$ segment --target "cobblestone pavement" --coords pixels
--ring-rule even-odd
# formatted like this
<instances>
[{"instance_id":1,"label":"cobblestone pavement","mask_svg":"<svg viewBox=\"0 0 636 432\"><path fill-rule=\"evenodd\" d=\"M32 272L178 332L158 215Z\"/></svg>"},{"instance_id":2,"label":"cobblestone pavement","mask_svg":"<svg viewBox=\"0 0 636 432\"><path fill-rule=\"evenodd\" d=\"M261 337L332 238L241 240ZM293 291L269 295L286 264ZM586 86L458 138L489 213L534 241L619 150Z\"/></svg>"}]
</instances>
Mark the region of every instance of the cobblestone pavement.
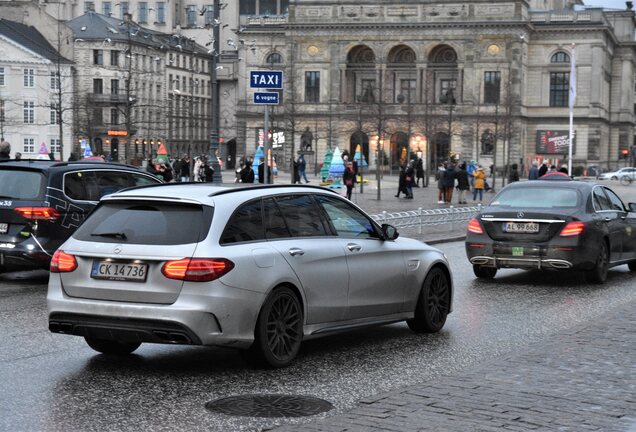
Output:
<instances>
[{"instance_id":1,"label":"cobblestone pavement","mask_svg":"<svg viewBox=\"0 0 636 432\"><path fill-rule=\"evenodd\" d=\"M617 311L603 321L566 332L529 347L526 351L495 360L467 373L438 379L362 400L356 409L344 414L319 420L299 426L288 426L277 428L277 432L302 430L332 432L369 431L587 431L636 431L636 305L632 302L629 307Z\"/></svg>"}]
</instances>

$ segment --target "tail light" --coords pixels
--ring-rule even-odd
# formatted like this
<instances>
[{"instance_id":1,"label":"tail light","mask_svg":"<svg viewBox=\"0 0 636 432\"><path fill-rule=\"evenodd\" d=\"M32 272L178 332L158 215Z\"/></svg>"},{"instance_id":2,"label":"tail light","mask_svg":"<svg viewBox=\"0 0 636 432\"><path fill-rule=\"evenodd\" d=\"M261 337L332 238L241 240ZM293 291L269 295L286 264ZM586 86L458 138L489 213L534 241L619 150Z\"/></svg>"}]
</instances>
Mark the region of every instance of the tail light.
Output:
<instances>
[{"instance_id":1,"label":"tail light","mask_svg":"<svg viewBox=\"0 0 636 432\"><path fill-rule=\"evenodd\" d=\"M234 268L234 262L223 258L184 258L184 259L169 261L162 266L162 273L166 278L195 282L206 282L215 280L223 276Z\"/></svg>"},{"instance_id":2,"label":"tail light","mask_svg":"<svg viewBox=\"0 0 636 432\"><path fill-rule=\"evenodd\" d=\"M571 237L581 235L585 228L585 222L575 221L567 223L565 227L561 230L560 237Z\"/></svg>"},{"instance_id":3,"label":"tail light","mask_svg":"<svg viewBox=\"0 0 636 432\"><path fill-rule=\"evenodd\" d=\"M32 220L43 220L52 221L56 220L59 216L59 212L55 209L50 207L18 207L13 210L18 213L27 219Z\"/></svg>"},{"instance_id":4,"label":"tail light","mask_svg":"<svg viewBox=\"0 0 636 432\"><path fill-rule=\"evenodd\" d=\"M54 254L51 261L50 266L50 272L55 273L73 272L77 267L77 262L74 256L65 252L61 250L57 250Z\"/></svg>"},{"instance_id":5,"label":"tail light","mask_svg":"<svg viewBox=\"0 0 636 432\"><path fill-rule=\"evenodd\" d=\"M478 234L483 234L483 229L478 219L474 218L472 218L468 223L467 229L469 233Z\"/></svg>"}]
</instances>

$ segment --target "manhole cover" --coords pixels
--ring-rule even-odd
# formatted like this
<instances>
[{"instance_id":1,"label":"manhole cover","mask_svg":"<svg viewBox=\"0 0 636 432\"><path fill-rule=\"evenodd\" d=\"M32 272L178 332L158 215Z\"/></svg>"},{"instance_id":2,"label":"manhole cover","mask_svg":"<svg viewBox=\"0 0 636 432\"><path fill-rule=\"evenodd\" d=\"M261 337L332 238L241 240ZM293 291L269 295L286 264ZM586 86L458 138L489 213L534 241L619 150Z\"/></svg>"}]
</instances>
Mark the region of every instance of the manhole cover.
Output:
<instances>
[{"instance_id":1,"label":"manhole cover","mask_svg":"<svg viewBox=\"0 0 636 432\"><path fill-rule=\"evenodd\" d=\"M301 396L279 395L272 394L270 395L245 395L228 397L208 402L205 406L208 410L229 415L239 416L262 417L298 417L315 415L332 409L333 405L327 401L318 398L307 396Z\"/></svg>"}]
</instances>

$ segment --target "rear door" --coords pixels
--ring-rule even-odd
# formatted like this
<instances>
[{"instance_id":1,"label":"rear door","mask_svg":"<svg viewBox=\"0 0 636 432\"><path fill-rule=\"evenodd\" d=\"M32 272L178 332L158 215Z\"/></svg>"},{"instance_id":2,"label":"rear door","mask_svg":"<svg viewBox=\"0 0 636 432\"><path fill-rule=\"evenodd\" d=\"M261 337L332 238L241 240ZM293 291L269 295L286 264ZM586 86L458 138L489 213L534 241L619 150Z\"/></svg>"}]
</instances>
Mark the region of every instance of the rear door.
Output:
<instances>
[{"instance_id":1,"label":"rear door","mask_svg":"<svg viewBox=\"0 0 636 432\"><path fill-rule=\"evenodd\" d=\"M34 222L15 209L34 207L46 207L44 197L47 178L43 171L18 167L1 166L0 171L0 250L10 248L30 238ZM39 220L38 224L45 230L56 222L50 220Z\"/></svg>"},{"instance_id":2,"label":"rear door","mask_svg":"<svg viewBox=\"0 0 636 432\"><path fill-rule=\"evenodd\" d=\"M620 218L626 214L624 207L622 212L618 207L609 197L605 188L601 186L596 186L593 190L593 197L596 214L597 219L601 225L605 225L609 234L610 246L610 261L614 262L621 259L623 246L623 238L625 234L625 229L626 225L623 219ZM619 205L622 207L622 203Z\"/></svg>"},{"instance_id":3,"label":"rear door","mask_svg":"<svg viewBox=\"0 0 636 432\"><path fill-rule=\"evenodd\" d=\"M603 188L608 197L612 210L616 212L616 230L620 233L621 243L621 251L620 258L621 260L632 259L636 257L636 219L633 214L630 215L621 199L609 188Z\"/></svg>"},{"instance_id":4,"label":"rear door","mask_svg":"<svg viewBox=\"0 0 636 432\"><path fill-rule=\"evenodd\" d=\"M166 261L192 257L199 242L208 235L212 218L212 208L194 203L181 203L158 201L108 200L101 204L63 247L64 251L75 256L78 263L78 269L73 272L60 274L64 291L71 297L125 302L170 304L176 301L183 284L182 280L168 279L162 273L162 267Z\"/></svg>"}]
</instances>

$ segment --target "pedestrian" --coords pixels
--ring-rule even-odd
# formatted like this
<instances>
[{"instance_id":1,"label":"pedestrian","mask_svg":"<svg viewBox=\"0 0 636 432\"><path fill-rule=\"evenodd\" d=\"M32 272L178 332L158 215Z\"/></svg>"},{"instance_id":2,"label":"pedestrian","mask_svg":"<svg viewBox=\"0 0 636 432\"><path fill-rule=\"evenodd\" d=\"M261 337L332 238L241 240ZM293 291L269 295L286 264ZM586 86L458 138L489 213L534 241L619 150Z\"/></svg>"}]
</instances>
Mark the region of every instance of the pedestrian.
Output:
<instances>
[{"instance_id":1,"label":"pedestrian","mask_svg":"<svg viewBox=\"0 0 636 432\"><path fill-rule=\"evenodd\" d=\"M529 171L528 180L536 180L539 178L539 174L538 163L536 160L532 162L532 165Z\"/></svg>"},{"instance_id":2,"label":"pedestrian","mask_svg":"<svg viewBox=\"0 0 636 432\"><path fill-rule=\"evenodd\" d=\"M162 178L162 177L157 170L156 167L155 163L151 160L148 160L147 162L146 171L154 176Z\"/></svg>"},{"instance_id":3,"label":"pedestrian","mask_svg":"<svg viewBox=\"0 0 636 432\"><path fill-rule=\"evenodd\" d=\"M568 170L567 165L562 165L560 169L558 171L567 175L568 175Z\"/></svg>"},{"instance_id":4,"label":"pedestrian","mask_svg":"<svg viewBox=\"0 0 636 432\"><path fill-rule=\"evenodd\" d=\"M444 196L444 202L450 204L452 203L453 190L455 186L456 172L455 166L453 164L449 164L445 171L443 176Z\"/></svg>"},{"instance_id":5,"label":"pedestrian","mask_svg":"<svg viewBox=\"0 0 636 432\"><path fill-rule=\"evenodd\" d=\"M473 187L474 183L474 174L476 170L477 166L477 165L476 161L471 160L468 164L466 169L469 179L470 186Z\"/></svg>"},{"instance_id":6,"label":"pedestrian","mask_svg":"<svg viewBox=\"0 0 636 432\"><path fill-rule=\"evenodd\" d=\"M467 165L464 161L464 163L460 165L459 169L456 175L458 186L457 186L459 194L458 203L461 204L467 204L466 197L466 193L470 190L470 186L468 174L467 169Z\"/></svg>"},{"instance_id":7,"label":"pedestrian","mask_svg":"<svg viewBox=\"0 0 636 432\"><path fill-rule=\"evenodd\" d=\"M190 160L188 155L184 155L182 159L181 160L180 169L178 173L181 182L189 182L190 180L190 169L191 165Z\"/></svg>"},{"instance_id":8,"label":"pedestrian","mask_svg":"<svg viewBox=\"0 0 636 432\"><path fill-rule=\"evenodd\" d=\"M214 174L215 171L210 162L206 160L203 164L202 166L203 172L203 181L206 182L213 182L213 178Z\"/></svg>"},{"instance_id":9,"label":"pedestrian","mask_svg":"<svg viewBox=\"0 0 636 432\"><path fill-rule=\"evenodd\" d=\"M310 182L307 178L306 173L306 162L303 154L300 154L300 155L298 159L298 168L299 184L301 179L304 179L305 183L309 183Z\"/></svg>"},{"instance_id":10,"label":"pedestrian","mask_svg":"<svg viewBox=\"0 0 636 432\"><path fill-rule=\"evenodd\" d=\"M14 157L15 161L20 161L22 158L22 154L20 152L16 152Z\"/></svg>"},{"instance_id":11,"label":"pedestrian","mask_svg":"<svg viewBox=\"0 0 636 432\"><path fill-rule=\"evenodd\" d=\"M480 164L474 174L474 176L473 203L476 199L479 193L479 198L480 204L483 200L483 193L485 185L485 173L483 168Z\"/></svg>"},{"instance_id":12,"label":"pedestrian","mask_svg":"<svg viewBox=\"0 0 636 432\"><path fill-rule=\"evenodd\" d=\"M422 158L418 156L415 167L416 169L416 181L414 185L414 187L420 187L419 184L420 178L422 181L422 188L424 185L424 169L423 160Z\"/></svg>"},{"instance_id":13,"label":"pedestrian","mask_svg":"<svg viewBox=\"0 0 636 432\"><path fill-rule=\"evenodd\" d=\"M435 175L435 178L437 182L438 192L438 204L443 204L445 203L444 198L445 200L444 185L443 180L445 169L444 165L440 164L437 171Z\"/></svg>"},{"instance_id":14,"label":"pedestrian","mask_svg":"<svg viewBox=\"0 0 636 432\"><path fill-rule=\"evenodd\" d=\"M298 159L292 159L292 184L299 184L301 183L300 179L299 168L299 162L300 158L296 158Z\"/></svg>"},{"instance_id":15,"label":"pedestrian","mask_svg":"<svg viewBox=\"0 0 636 432\"><path fill-rule=\"evenodd\" d=\"M413 194L412 190L415 179L415 160L411 160L408 164L405 171L405 179L406 199L413 199Z\"/></svg>"},{"instance_id":16,"label":"pedestrian","mask_svg":"<svg viewBox=\"0 0 636 432\"><path fill-rule=\"evenodd\" d=\"M508 182L511 183L520 181L518 169L518 164L514 163L513 163L511 167L511 170L509 174Z\"/></svg>"},{"instance_id":17,"label":"pedestrian","mask_svg":"<svg viewBox=\"0 0 636 432\"><path fill-rule=\"evenodd\" d=\"M202 165L202 161L200 157L198 155L195 159L193 170L193 180L196 182L201 182L202 180L201 175L202 171L201 169Z\"/></svg>"},{"instance_id":18,"label":"pedestrian","mask_svg":"<svg viewBox=\"0 0 636 432\"><path fill-rule=\"evenodd\" d=\"M174 171L176 175L176 181L179 182L181 181L181 177L180 175L181 171L181 167L183 162L178 156L172 163L172 168Z\"/></svg>"},{"instance_id":19,"label":"pedestrian","mask_svg":"<svg viewBox=\"0 0 636 432\"><path fill-rule=\"evenodd\" d=\"M406 185L406 168L404 165L400 165L399 169L398 178L398 187L397 194L394 196L399 198L401 193L402 193L407 196Z\"/></svg>"},{"instance_id":20,"label":"pedestrian","mask_svg":"<svg viewBox=\"0 0 636 432\"><path fill-rule=\"evenodd\" d=\"M9 142L3 140L1 141L0 142L0 161L5 161L10 160L10 156L11 146Z\"/></svg>"},{"instance_id":21,"label":"pedestrian","mask_svg":"<svg viewBox=\"0 0 636 432\"><path fill-rule=\"evenodd\" d=\"M538 173L538 178L542 177L542 176L548 172L547 160L544 160L542 164L539 168Z\"/></svg>"},{"instance_id":22,"label":"pedestrian","mask_svg":"<svg viewBox=\"0 0 636 432\"><path fill-rule=\"evenodd\" d=\"M272 170L270 166L268 166L268 181L266 182L264 166L265 166L264 161L264 157L261 157L260 160L258 167L258 182L264 184L264 183L273 183L272 172Z\"/></svg>"},{"instance_id":23,"label":"pedestrian","mask_svg":"<svg viewBox=\"0 0 636 432\"><path fill-rule=\"evenodd\" d=\"M356 181L356 177L353 166L352 162L347 162L345 170L342 178L344 184L346 188L346 195L347 199L351 200L352 192Z\"/></svg>"}]
</instances>

